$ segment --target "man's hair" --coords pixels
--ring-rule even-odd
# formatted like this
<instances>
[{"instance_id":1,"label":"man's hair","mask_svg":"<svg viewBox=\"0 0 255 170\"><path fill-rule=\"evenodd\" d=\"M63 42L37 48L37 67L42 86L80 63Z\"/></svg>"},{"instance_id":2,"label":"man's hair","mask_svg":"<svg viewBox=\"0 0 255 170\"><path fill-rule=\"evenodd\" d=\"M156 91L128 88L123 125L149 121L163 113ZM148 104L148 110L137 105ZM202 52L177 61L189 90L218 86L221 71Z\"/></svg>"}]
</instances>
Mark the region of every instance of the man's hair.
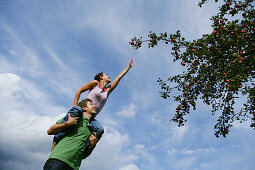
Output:
<instances>
[{"instance_id":1,"label":"man's hair","mask_svg":"<svg viewBox=\"0 0 255 170\"><path fill-rule=\"evenodd\" d=\"M88 101L92 102L92 100L87 98L85 99L84 99L78 103L78 107L79 106L82 108L87 107L87 103Z\"/></svg>"},{"instance_id":2,"label":"man's hair","mask_svg":"<svg viewBox=\"0 0 255 170\"><path fill-rule=\"evenodd\" d=\"M98 80L96 81L100 82L100 77L103 76L103 72L101 72L102 73L98 73L96 76L95 74L94 80Z\"/></svg>"}]
</instances>

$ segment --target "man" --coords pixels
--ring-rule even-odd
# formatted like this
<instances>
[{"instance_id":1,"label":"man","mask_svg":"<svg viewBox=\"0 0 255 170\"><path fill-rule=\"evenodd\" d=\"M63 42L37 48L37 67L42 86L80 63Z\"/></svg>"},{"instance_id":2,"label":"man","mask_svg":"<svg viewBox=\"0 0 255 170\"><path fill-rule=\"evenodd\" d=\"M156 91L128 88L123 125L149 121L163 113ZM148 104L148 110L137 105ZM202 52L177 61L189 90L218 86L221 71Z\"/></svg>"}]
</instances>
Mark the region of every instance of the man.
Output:
<instances>
[{"instance_id":1,"label":"man","mask_svg":"<svg viewBox=\"0 0 255 170\"><path fill-rule=\"evenodd\" d=\"M53 135L68 129L68 132L64 138L58 143L50 155L49 159L47 161L44 166L44 170L78 170L81 164L81 160L85 158L90 155L92 151L95 147L98 140L96 134L92 135L90 131L91 126L88 121L97 114L95 105L92 104L92 100L88 99L84 99L77 105L82 108L83 112L83 118L75 117L71 117L70 114L66 122L62 123L62 119L59 120L52 126L47 131L49 135ZM86 152L84 152L88 138L89 138L90 142L90 146Z\"/></svg>"}]
</instances>

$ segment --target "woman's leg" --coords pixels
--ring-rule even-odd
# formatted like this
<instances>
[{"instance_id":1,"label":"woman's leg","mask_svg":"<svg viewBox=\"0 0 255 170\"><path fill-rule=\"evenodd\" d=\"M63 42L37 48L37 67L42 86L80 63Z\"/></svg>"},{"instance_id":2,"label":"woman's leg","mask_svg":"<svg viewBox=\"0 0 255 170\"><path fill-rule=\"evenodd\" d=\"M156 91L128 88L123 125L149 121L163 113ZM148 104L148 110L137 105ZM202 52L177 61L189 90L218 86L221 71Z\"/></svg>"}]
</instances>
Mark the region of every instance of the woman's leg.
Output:
<instances>
[{"instance_id":1,"label":"woman's leg","mask_svg":"<svg viewBox=\"0 0 255 170\"><path fill-rule=\"evenodd\" d=\"M104 128L103 127L96 119L92 119L90 123L92 126L92 132L96 132L97 136L97 138L99 141L102 136L104 132Z\"/></svg>"},{"instance_id":2,"label":"woman's leg","mask_svg":"<svg viewBox=\"0 0 255 170\"><path fill-rule=\"evenodd\" d=\"M90 123L92 127L91 130L92 135L94 131L97 135L97 138L99 141L102 136L104 132L104 128L103 127L96 119L92 119ZM90 146L90 142L88 138L87 142L85 151L86 150L88 150L86 149Z\"/></svg>"}]
</instances>

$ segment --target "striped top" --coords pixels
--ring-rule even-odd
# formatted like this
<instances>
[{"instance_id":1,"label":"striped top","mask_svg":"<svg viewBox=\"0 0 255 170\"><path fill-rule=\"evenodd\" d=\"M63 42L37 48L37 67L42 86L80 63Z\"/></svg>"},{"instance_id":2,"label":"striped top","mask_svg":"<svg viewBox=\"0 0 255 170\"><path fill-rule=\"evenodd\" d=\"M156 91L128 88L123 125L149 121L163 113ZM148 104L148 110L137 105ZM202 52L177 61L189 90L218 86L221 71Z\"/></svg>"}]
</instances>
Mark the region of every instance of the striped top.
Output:
<instances>
[{"instance_id":1,"label":"striped top","mask_svg":"<svg viewBox=\"0 0 255 170\"><path fill-rule=\"evenodd\" d=\"M98 85L91 90L88 95L87 98L91 99L93 104L96 106L96 112L99 113L101 111L105 104L108 96L107 95L108 92L107 89L100 85L102 84L98 83Z\"/></svg>"}]
</instances>

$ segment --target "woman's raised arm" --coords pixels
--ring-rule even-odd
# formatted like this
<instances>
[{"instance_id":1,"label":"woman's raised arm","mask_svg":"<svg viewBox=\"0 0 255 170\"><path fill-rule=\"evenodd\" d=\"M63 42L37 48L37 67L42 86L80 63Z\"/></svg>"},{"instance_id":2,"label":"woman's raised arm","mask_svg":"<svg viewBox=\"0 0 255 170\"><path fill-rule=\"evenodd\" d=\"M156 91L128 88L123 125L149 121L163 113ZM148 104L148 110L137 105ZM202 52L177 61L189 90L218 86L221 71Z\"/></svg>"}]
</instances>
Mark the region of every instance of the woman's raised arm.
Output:
<instances>
[{"instance_id":1,"label":"woman's raised arm","mask_svg":"<svg viewBox=\"0 0 255 170\"><path fill-rule=\"evenodd\" d=\"M107 90L108 88L108 97L109 95L116 87L123 76L128 72L130 68L134 66L133 61L134 60L130 60L129 63L129 64L117 77L108 87Z\"/></svg>"}]
</instances>

